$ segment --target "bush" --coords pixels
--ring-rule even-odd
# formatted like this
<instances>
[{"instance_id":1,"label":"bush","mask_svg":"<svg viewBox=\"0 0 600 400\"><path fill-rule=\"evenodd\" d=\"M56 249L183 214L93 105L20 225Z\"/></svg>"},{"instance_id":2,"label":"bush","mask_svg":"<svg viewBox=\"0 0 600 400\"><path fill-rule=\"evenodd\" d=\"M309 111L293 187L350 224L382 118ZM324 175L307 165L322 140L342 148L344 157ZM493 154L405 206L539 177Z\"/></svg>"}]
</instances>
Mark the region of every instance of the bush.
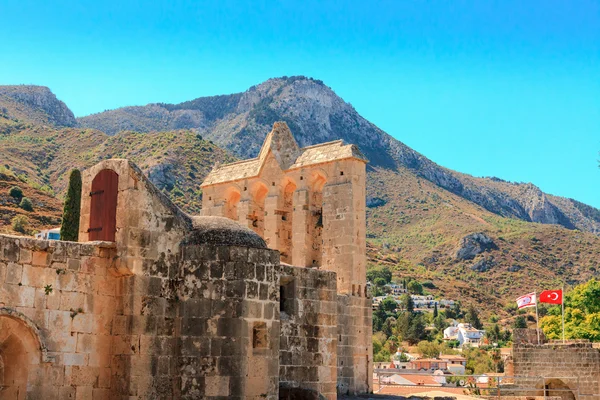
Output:
<instances>
[{"instance_id":1,"label":"bush","mask_svg":"<svg viewBox=\"0 0 600 400\"><path fill-rule=\"evenodd\" d=\"M418 281L414 280L410 282L409 281L407 289L409 293L417 295L422 295L423 293L423 287Z\"/></svg>"},{"instance_id":2,"label":"bush","mask_svg":"<svg viewBox=\"0 0 600 400\"><path fill-rule=\"evenodd\" d=\"M26 197L23 197L19 205L23 210L29 211L33 211L33 205L30 199Z\"/></svg>"},{"instance_id":3,"label":"bush","mask_svg":"<svg viewBox=\"0 0 600 400\"><path fill-rule=\"evenodd\" d=\"M70 172L68 191L65 200L63 212L63 221L61 227L60 234L61 240L74 241L78 241L80 213L81 193L82 183L80 171L75 169Z\"/></svg>"},{"instance_id":4,"label":"bush","mask_svg":"<svg viewBox=\"0 0 600 400\"><path fill-rule=\"evenodd\" d=\"M19 215L14 217L11 221L11 225L13 230L21 233L26 234L28 230L29 221L27 217L23 215Z\"/></svg>"},{"instance_id":5,"label":"bush","mask_svg":"<svg viewBox=\"0 0 600 400\"><path fill-rule=\"evenodd\" d=\"M9 195L14 198L20 201L21 200L23 196L23 192L21 188L17 186L13 186L9 191Z\"/></svg>"}]
</instances>

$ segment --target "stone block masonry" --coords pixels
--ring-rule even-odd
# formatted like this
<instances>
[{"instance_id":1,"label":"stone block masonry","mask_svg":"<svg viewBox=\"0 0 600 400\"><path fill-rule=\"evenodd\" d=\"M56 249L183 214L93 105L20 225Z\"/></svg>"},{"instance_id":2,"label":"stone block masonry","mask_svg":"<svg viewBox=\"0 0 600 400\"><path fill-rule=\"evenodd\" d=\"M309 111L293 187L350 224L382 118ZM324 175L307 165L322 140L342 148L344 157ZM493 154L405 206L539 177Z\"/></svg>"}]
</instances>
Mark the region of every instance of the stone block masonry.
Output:
<instances>
[{"instance_id":1,"label":"stone block masonry","mask_svg":"<svg viewBox=\"0 0 600 400\"><path fill-rule=\"evenodd\" d=\"M217 167L209 175L202 184L203 194L203 215L225 216L255 231L273 248L280 251L282 262L314 270L334 272L331 278L336 280L338 335L337 362L337 393L364 393L372 390L372 322L371 307L366 288L366 160L355 145L346 145L339 141L299 148L286 124L278 121L267 136L257 158Z\"/></svg>"},{"instance_id":2,"label":"stone block masonry","mask_svg":"<svg viewBox=\"0 0 600 400\"><path fill-rule=\"evenodd\" d=\"M545 390L547 396L559 396L566 400L570 400L600 395L600 350L593 347L591 343L584 341L569 341L565 343L561 341L547 342L543 339L541 344L537 345L537 336L534 330L519 329L514 331L516 341L513 347L512 367L515 377L515 387L533 387L538 388L537 395L543 395Z\"/></svg>"},{"instance_id":3,"label":"stone block masonry","mask_svg":"<svg viewBox=\"0 0 600 400\"><path fill-rule=\"evenodd\" d=\"M0 400L9 399L141 399L223 399L336 398L338 393L368 392L372 389L371 306L365 292L364 251L364 160L356 148L338 142L299 150L286 126L277 123L264 148L262 171L270 171L259 180L206 190L205 216L191 217L175 206L128 160L105 160L83 173L80 243L40 240L0 234ZM212 172L223 179L253 169L243 163ZM291 169L296 172L287 176L275 174Z\"/></svg>"}]
</instances>

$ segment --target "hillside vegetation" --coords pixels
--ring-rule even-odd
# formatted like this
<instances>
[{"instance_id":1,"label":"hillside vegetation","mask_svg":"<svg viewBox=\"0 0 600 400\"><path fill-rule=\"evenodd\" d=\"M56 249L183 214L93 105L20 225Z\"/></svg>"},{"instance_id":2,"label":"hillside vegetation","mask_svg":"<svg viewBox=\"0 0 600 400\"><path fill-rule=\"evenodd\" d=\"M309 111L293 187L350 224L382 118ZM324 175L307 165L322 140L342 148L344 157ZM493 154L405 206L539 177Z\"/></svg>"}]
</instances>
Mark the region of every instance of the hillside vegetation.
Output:
<instances>
[{"instance_id":1,"label":"hillside vegetation","mask_svg":"<svg viewBox=\"0 0 600 400\"><path fill-rule=\"evenodd\" d=\"M516 296L528 291L580 283L597 274L600 267L600 240L597 235L600 210L575 201L545 194L532 184L511 183L495 178L477 178L443 168L394 139L366 120L320 81L299 77L273 79L239 94L201 98L176 105L158 104L114 110L79 119L75 128L59 124L60 117L47 114L61 108L40 105L14 93L0 98L0 136L0 166L33 191L51 197L54 192L59 199L64 195L67 176L71 168L84 169L106 158L127 158L138 164L154 183L186 211L196 214L200 211L202 194L199 185L216 162L228 162L255 155L275 120L285 120L302 146L340 138L359 145L370 159L367 180L367 230L369 266L386 265L392 270L395 279L412 278L428 283L428 291L435 295L478 305L484 314L491 312L508 315L505 311ZM43 227L43 216L60 217L60 207L57 199L52 210L36 206L36 195L32 194L37 228ZM6 231L10 213L21 213L20 208L11 202L2 212L0 229Z\"/></svg>"}]
</instances>

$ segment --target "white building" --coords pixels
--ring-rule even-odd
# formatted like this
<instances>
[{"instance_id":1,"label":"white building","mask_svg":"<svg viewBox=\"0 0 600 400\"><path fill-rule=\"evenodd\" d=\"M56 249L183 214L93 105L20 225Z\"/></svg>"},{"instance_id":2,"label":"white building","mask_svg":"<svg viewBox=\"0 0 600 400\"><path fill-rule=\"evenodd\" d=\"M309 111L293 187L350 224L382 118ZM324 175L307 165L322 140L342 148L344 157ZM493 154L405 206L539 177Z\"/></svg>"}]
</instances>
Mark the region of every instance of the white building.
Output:
<instances>
[{"instance_id":1,"label":"white building","mask_svg":"<svg viewBox=\"0 0 600 400\"><path fill-rule=\"evenodd\" d=\"M444 340L456 340L459 342L459 346L461 347L466 344L474 347L478 347L482 344L482 340L486 331L473 328L470 324L464 323L460 323L456 326L450 326L444 330Z\"/></svg>"},{"instance_id":2,"label":"white building","mask_svg":"<svg viewBox=\"0 0 600 400\"><path fill-rule=\"evenodd\" d=\"M36 239L51 240L60 240L60 228L53 228L51 229L43 230L35 235Z\"/></svg>"}]
</instances>

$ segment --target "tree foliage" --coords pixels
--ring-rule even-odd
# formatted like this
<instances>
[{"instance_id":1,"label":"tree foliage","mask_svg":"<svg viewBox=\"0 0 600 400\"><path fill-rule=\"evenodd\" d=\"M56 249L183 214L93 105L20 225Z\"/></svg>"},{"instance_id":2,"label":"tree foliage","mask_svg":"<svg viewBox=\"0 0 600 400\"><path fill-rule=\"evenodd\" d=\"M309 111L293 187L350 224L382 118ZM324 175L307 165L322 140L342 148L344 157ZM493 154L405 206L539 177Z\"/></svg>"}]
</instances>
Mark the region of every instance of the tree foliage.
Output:
<instances>
[{"instance_id":1,"label":"tree foliage","mask_svg":"<svg viewBox=\"0 0 600 400\"><path fill-rule=\"evenodd\" d=\"M21 200L23 196L23 192L21 188L18 186L12 186L9 191L9 195L19 201Z\"/></svg>"},{"instance_id":2,"label":"tree foliage","mask_svg":"<svg viewBox=\"0 0 600 400\"><path fill-rule=\"evenodd\" d=\"M468 310L465 316L465 321L470 324L476 329L483 329L483 325L481 321L480 320L478 312L476 308L472 305L470 306L469 306Z\"/></svg>"},{"instance_id":3,"label":"tree foliage","mask_svg":"<svg viewBox=\"0 0 600 400\"><path fill-rule=\"evenodd\" d=\"M11 219L11 225L13 230L20 233L27 234L28 231L29 221L27 217L23 215L18 215Z\"/></svg>"},{"instance_id":4,"label":"tree foliage","mask_svg":"<svg viewBox=\"0 0 600 400\"><path fill-rule=\"evenodd\" d=\"M565 295L564 301L565 307L565 339L587 339L591 341L600 341L600 282L593 278L585 283L577 286L571 291ZM541 327L545 335L550 339L558 339L562 338L562 323L560 305L552 307L548 311L548 315L540 319Z\"/></svg>"},{"instance_id":5,"label":"tree foliage","mask_svg":"<svg viewBox=\"0 0 600 400\"><path fill-rule=\"evenodd\" d=\"M26 211L33 211L33 205L31 201L28 197L23 197L20 202L19 207Z\"/></svg>"},{"instance_id":6,"label":"tree foliage","mask_svg":"<svg viewBox=\"0 0 600 400\"><path fill-rule=\"evenodd\" d=\"M391 282L392 278L392 272L387 267L383 266L377 266L372 268L367 271L367 280L376 283L376 278L380 278L384 281L384 285Z\"/></svg>"},{"instance_id":7,"label":"tree foliage","mask_svg":"<svg viewBox=\"0 0 600 400\"><path fill-rule=\"evenodd\" d=\"M73 169L70 174L69 179L69 183L64 205L62 223L60 233L61 240L72 241L78 241L81 200L81 195L82 185L81 174L78 169Z\"/></svg>"},{"instance_id":8,"label":"tree foliage","mask_svg":"<svg viewBox=\"0 0 600 400\"><path fill-rule=\"evenodd\" d=\"M427 358L437 358L439 355L441 350L440 347L437 343L426 341L422 341L418 343L417 348L418 351L421 356Z\"/></svg>"},{"instance_id":9,"label":"tree foliage","mask_svg":"<svg viewBox=\"0 0 600 400\"><path fill-rule=\"evenodd\" d=\"M525 317L521 316L518 316L514 319L513 324L513 328L518 329L527 328L527 323Z\"/></svg>"},{"instance_id":10,"label":"tree foliage","mask_svg":"<svg viewBox=\"0 0 600 400\"><path fill-rule=\"evenodd\" d=\"M407 289L409 293L417 295L422 295L423 293L423 287L417 280L413 280L408 283L408 285Z\"/></svg>"}]
</instances>

